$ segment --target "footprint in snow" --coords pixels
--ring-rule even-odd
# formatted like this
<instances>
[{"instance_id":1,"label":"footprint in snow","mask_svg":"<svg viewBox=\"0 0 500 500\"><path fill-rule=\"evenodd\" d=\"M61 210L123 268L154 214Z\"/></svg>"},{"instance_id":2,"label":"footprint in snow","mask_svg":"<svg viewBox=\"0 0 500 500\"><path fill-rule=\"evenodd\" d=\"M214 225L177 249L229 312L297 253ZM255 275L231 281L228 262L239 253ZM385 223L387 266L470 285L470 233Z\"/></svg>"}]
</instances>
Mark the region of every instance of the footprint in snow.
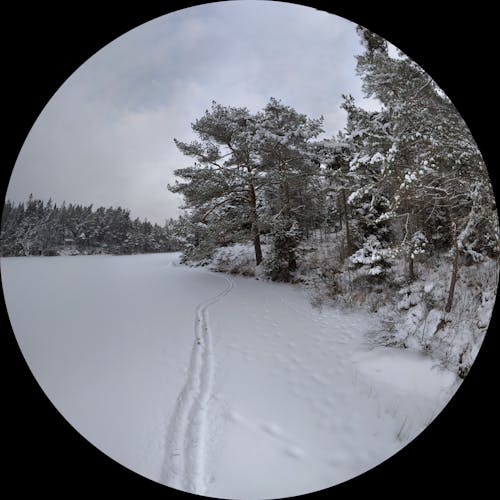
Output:
<instances>
[{"instance_id":1,"label":"footprint in snow","mask_svg":"<svg viewBox=\"0 0 500 500\"><path fill-rule=\"evenodd\" d=\"M268 434L274 437L283 439L285 436L283 431L281 427L276 424L272 423L263 423L261 426L262 430Z\"/></svg>"},{"instance_id":2,"label":"footprint in snow","mask_svg":"<svg viewBox=\"0 0 500 500\"><path fill-rule=\"evenodd\" d=\"M288 455L294 458L300 458L304 456L305 454L304 450L299 446L291 446L284 449L284 452Z\"/></svg>"},{"instance_id":3,"label":"footprint in snow","mask_svg":"<svg viewBox=\"0 0 500 500\"><path fill-rule=\"evenodd\" d=\"M244 421L243 417L238 412L234 410L230 410L227 415L229 420L230 420L237 423L243 423Z\"/></svg>"}]
</instances>

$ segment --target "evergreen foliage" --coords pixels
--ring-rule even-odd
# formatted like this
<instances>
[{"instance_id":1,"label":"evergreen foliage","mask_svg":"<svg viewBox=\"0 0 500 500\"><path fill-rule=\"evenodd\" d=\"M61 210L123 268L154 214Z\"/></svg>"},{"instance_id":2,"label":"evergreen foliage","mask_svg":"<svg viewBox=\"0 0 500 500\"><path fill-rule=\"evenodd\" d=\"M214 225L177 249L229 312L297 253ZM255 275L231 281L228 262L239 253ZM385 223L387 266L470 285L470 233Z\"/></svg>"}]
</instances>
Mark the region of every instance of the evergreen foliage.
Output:
<instances>
[{"instance_id":1,"label":"evergreen foliage","mask_svg":"<svg viewBox=\"0 0 500 500\"><path fill-rule=\"evenodd\" d=\"M176 251L180 246L176 236L178 223L172 220L167 221L163 227L145 220L131 220L129 211L120 207L116 208L108 208L100 207L94 210L92 205L86 206L62 203L59 207L50 200L46 202L36 199L31 195L26 203L14 203L6 200L2 215L0 250L2 256L52 255L67 254L89 254L106 253L119 255L128 254Z\"/></svg>"},{"instance_id":2,"label":"evergreen foliage","mask_svg":"<svg viewBox=\"0 0 500 500\"><path fill-rule=\"evenodd\" d=\"M273 280L291 281L297 268L300 242L319 234L344 242L336 247L336 264L368 278L368 283L393 282L394 271L404 265L407 283L414 281L427 258L449 259L450 280L445 310L451 311L455 284L461 265L498 257L500 251L497 212L486 168L479 151L465 123L453 105L434 82L418 65L401 53L392 57L385 40L359 26L358 31L365 51L357 57L357 73L361 78L365 95L380 102L380 110L368 111L357 105L351 96L346 95L341 106L347 115L347 126L333 138L319 140L323 118L309 118L273 97L260 112L252 113L246 108L225 107L217 103L191 126L200 139L190 144L175 141L180 150L195 160L194 165L174 172L182 180L169 188L184 196L186 209L183 224L189 257L207 259L218 247L254 241L256 265L262 262L261 239L270 244L264 267Z\"/></svg>"}]
</instances>

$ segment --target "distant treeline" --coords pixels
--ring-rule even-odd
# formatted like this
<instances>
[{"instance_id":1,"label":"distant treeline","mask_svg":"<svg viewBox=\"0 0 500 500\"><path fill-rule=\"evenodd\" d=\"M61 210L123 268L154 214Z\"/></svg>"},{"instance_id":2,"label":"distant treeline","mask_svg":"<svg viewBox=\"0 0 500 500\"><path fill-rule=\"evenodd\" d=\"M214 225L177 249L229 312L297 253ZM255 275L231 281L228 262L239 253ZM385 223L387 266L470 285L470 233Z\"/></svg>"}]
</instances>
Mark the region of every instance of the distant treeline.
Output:
<instances>
[{"instance_id":1,"label":"distant treeline","mask_svg":"<svg viewBox=\"0 0 500 500\"><path fill-rule=\"evenodd\" d=\"M173 233L175 224L174 220L169 220L162 226L137 219L131 221L129 209L100 207L95 210L91 204L87 206L63 203L58 206L50 200L46 202L36 199L31 195L27 202L15 204L11 201L6 201L2 214L0 248L1 256L51 255L70 254L97 254L101 253L118 254L127 254L176 251L179 245Z\"/></svg>"}]
</instances>

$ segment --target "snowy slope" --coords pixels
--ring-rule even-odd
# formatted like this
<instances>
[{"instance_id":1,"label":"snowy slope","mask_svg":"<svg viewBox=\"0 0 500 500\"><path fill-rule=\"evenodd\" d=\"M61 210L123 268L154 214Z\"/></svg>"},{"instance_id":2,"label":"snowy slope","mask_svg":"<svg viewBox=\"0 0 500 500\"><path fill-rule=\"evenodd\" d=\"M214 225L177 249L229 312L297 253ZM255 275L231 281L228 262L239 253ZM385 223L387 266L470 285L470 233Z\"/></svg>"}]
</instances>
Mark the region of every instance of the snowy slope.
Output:
<instances>
[{"instance_id":1,"label":"snowy slope","mask_svg":"<svg viewBox=\"0 0 500 500\"><path fill-rule=\"evenodd\" d=\"M224 498L272 498L295 495L328 487L357 475L389 457L422 430L447 401L459 383L453 374L433 367L431 359L398 349L370 348L364 337L376 326L376 317L364 312L311 308L307 298L294 287L179 266L177 253L141 256L41 257L1 259L2 276L7 308L18 340L31 369L49 398L82 435L111 457L147 477L184 490Z\"/></svg>"}]
</instances>

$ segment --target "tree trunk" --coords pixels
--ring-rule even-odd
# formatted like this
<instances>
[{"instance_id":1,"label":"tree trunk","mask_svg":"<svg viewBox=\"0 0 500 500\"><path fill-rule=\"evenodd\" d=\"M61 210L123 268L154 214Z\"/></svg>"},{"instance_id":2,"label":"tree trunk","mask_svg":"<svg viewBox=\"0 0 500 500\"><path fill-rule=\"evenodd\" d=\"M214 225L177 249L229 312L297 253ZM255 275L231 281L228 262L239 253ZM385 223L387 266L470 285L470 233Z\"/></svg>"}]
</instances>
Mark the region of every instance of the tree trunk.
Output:
<instances>
[{"instance_id":1,"label":"tree trunk","mask_svg":"<svg viewBox=\"0 0 500 500\"><path fill-rule=\"evenodd\" d=\"M408 253L407 257L408 263L408 279L410 282L414 281L415 277L414 266L414 260L411 256L411 253Z\"/></svg>"},{"instance_id":2,"label":"tree trunk","mask_svg":"<svg viewBox=\"0 0 500 500\"><path fill-rule=\"evenodd\" d=\"M252 234L254 246L256 264L257 266L261 263L263 258L262 253L260 237L260 232L258 215L257 210L255 189L253 183L249 182L250 201L252 216Z\"/></svg>"},{"instance_id":3,"label":"tree trunk","mask_svg":"<svg viewBox=\"0 0 500 500\"><path fill-rule=\"evenodd\" d=\"M288 268L289 272L293 272L296 271L297 267L297 264L296 257L294 249L293 249L289 251L288 258Z\"/></svg>"},{"instance_id":4,"label":"tree trunk","mask_svg":"<svg viewBox=\"0 0 500 500\"><path fill-rule=\"evenodd\" d=\"M285 180L283 184L284 202L284 208L283 212L285 216L289 219L290 219L290 199L289 184L287 180Z\"/></svg>"},{"instance_id":5,"label":"tree trunk","mask_svg":"<svg viewBox=\"0 0 500 500\"><path fill-rule=\"evenodd\" d=\"M456 224L452 222L452 233L454 254L453 259L452 272L450 284L447 301L445 308L445 312L448 313L450 312L453 305L454 296L455 288L458 276L459 264L459 253L457 236L456 231Z\"/></svg>"},{"instance_id":6,"label":"tree trunk","mask_svg":"<svg viewBox=\"0 0 500 500\"><path fill-rule=\"evenodd\" d=\"M343 227L343 209L342 204L338 198L337 199L337 207L339 214L339 223L340 225L339 230L342 231Z\"/></svg>"},{"instance_id":7,"label":"tree trunk","mask_svg":"<svg viewBox=\"0 0 500 500\"><path fill-rule=\"evenodd\" d=\"M342 199L344 219L345 223L346 235L346 250L347 256L351 255L352 251L352 246L350 233L348 213L347 212L347 203L345 191L344 189L341 190L342 194Z\"/></svg>"},{"instance_id":8,"label":"tree trunk","mask_svg":"<svg viewBox=\"0 0 500 500\"><path fill-rule=\"evenodd\" d=\"M290 202L290 193L289 184L286 179L283 183L284 202L285 202L284 206L283 213L286 219L290 224L288 229L289 231L292 227L293 222L292 222ZM292 247L291 243L289 243L288 258L288 270L290 273L295 271L297 268L297 264L295 252L295 248Z\"/></svg>"},{"instance_id":9,"label":"tree trunk","mask_svg":"<svg viewBox=\"0 0 500 500\"><path fill-rule=\"evenodd\" d=\"M407 244L409 248L406 254L406 266L408 275L407 276L408 281L411 282L415 280L415 270L414 259L412 258L413 248L411 241L409 243L408 241L413 233L414 223L414 217L413 212L410 212L410 205L408 199L406 195L404 195L403 202L403 206L405 211L407 215L404 240Z\"/></svg>"},{"instance_id":10,"label":"tree trunk","mask_svg":"<svg viewBox=\"0 0 500 500\"><path fill-rule=\"evenodd\" d=\"M256 263L257 266L262 262L263 258L262 254L260 238L259 229L257 228L258 229L254 229L254 234L253 239L255 255ZM254 223L254 227L256 225L255 221Z\"/></svg>"},{"instance_id":11,"label":"tree trunk","mask_svg":"<svg viewBox=\"0 0 500 500\"><path fill-rule=\"evenodd\" d=\"M429 226L428 216L427 211L423 211L421 217L421 227L423 228L423 232L426 238L429 243L432 239L432 232L430 227Z\"/></svg>"}]
</instances>

